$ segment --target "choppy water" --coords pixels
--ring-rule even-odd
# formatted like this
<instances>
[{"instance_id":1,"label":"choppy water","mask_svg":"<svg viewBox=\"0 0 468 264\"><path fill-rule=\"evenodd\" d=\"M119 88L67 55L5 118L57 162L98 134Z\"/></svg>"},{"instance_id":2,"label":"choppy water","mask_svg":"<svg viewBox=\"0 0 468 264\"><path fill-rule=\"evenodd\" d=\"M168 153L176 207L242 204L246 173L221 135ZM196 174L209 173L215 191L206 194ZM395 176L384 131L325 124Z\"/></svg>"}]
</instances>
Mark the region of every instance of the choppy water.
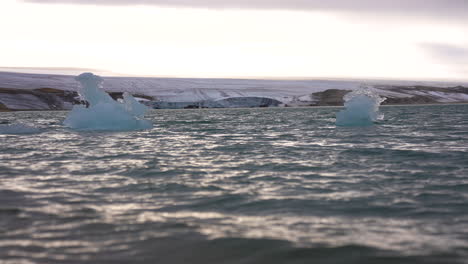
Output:
<instances>
[{"instance_id":1,"label":"choppy water","mask_svg":"<svg viewBox=\"0 0 468 264\"><path fill-rule=\"evenodd\" d=\"M366 128L335 127L336 108L173 110L151 112L149 116L156 126L149 131L110 133L76 132L62 127L66 112L35 112L1 113L0 121L14 123L20 122L38 127L41 133L22 134L0 134L0 263L288 263L464 263L468 254L468 105L428 106L384 107L385 120L375 126Z\"/></svg>"}]
</instances>

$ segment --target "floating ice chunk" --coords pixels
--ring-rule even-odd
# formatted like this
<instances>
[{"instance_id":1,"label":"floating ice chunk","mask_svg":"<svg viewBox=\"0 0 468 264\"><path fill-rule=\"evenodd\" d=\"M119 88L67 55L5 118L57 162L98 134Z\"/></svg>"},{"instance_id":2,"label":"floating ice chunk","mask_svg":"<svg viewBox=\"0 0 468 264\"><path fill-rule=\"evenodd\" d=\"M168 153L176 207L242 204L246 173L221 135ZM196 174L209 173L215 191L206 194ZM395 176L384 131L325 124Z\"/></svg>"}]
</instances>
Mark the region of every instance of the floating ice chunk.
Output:
<instances>
[{"instance_id":1,"label":"floating ice chunk","mask_svg":"<svg viewBox=\"0 0 468 264\"><path fill-rule=\"evenodd\" d=\"M19 124L0 124L0 134L31 134L40 133L41 131L40 129L33 126L31 126L23 124L17 123Z\"/></svg>"},{"instance_id":2,"label":"floating ice chunk","mask_svg":"<svg viewBox=\"0 0 468 264\"><path fill-rule=\"evenodd\" d=\"M147 111L148 109L146 106L138 102L133 96L126 92L123 95L123 102L125 105L126 110L130 113L131 113L136 117L143 117Z\"/></svg>"},{"instance_id":3,"label":"floating ice chunk","mask_svg":"<svg viewBox=\"0 0 468 264\"><path fill-rule=\"evenodd\" d=\"M125 92L123 104L114 100L105 92L101 89L103 81L102 78L91 73L84 73L75 78L82 84L79 93L81 98L89 103L88 107L81 105L76 105L68 115L64 122L65 125L73 129L86 130L107 130L116 131L137 130L148 129L152 127L152 122L142 119L147 109L147 107L139 103L129 94Z\"/></svg>"},{"instance_id":4,"label":"floating ice chunk","mask_svg":"<svg viewBox=\"0 0 468 264\"><path fill-rule=\"evenodd\" d=\"M91 73L84 73L74 78L76 81L80 82L81 86L78 92L82 100L86 100L91 106L95 106L99 103L112 103L114 100L102 89L103 79L99 76L95 75Z\"/></svg>"},{"instance_id":5,"label":"floating ice chunk","mask_svg":"<svg viewBox=\"0 0 468 264\"><path fill-rule=\"evenodd\" d=\"M345 109L337 113L336 125L341 126L370 126L374 124L377 120L383 119L383 114L379 113L379 107L382 102L386 99L381 97L370 89L368 88L362 88L347 94L344 98L345 104L344 103Z\"/></svg>"}]
</instances>

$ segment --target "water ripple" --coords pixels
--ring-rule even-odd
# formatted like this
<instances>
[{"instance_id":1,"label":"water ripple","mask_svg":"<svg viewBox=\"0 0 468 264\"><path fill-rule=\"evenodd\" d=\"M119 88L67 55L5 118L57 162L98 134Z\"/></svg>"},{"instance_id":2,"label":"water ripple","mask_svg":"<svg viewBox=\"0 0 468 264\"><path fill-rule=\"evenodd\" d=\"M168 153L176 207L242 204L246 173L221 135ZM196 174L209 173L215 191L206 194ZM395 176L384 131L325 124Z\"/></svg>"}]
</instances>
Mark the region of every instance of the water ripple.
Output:
<instances>
[{"instance_id":1,"label":"water ripple","mask_svg":"<svg viewBox=\"0 0 468 264\"><path fill-rule=\"evenodd\" d=\"M152 263L156 260L168 263L221 263L308 263L312 261L340 263L345 259L353 263L462 263L468 255L468 179L468 132L467 105L447 106L383 107L386 119L376 126L367 128L338 128L334 125L337 108L295 109L240 109L162 110L149 113L155 127L148 131L124 132L76 132L60 126L65 112L4 113L4 119L41 128L41 134L0 134L0 263Z\"/></svg>"}]
</instances>

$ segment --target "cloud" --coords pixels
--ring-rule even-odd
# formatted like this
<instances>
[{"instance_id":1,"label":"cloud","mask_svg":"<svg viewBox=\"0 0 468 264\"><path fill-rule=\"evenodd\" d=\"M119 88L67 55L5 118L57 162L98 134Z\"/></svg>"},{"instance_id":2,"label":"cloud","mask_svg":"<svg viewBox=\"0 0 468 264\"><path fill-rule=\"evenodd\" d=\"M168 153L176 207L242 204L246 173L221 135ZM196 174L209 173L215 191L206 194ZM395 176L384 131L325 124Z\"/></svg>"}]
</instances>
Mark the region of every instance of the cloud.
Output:
<instances>
[{"instance_id":1,"label":"cloud","mask_svg":"<svg viewBox=\"0 0 468 264\"><path fill-rule=\"evenodd\" d=\"M426 43L421 45L424 50L426 50L433 59L440 62L455 65L468 66L468 47L455 45L446 44L438 43Z\"/></svg>"},{"instance_id":2,"label":"cloud","mask_svg":"<svg viewBox=\"0 0 468 264\"><path fill-rule=\"evenodd\" d=\"M212 8L269 9L308 10L321 10L347 12L362 12L389 13L399 15L425 15L435 17L451 17L464 18L468 12L468 5L467 0L23 0L24 2L37 3L50 3L86 4L97 5L147 5L170 6L177 6L197 8Z\"/></svg>"},{"instance_id":3,"label":"cloud","mask_svg":"<svg viewBox=\"0 0 468 264\"><path fill-rule=\"evenodd\" d=\"M446 44L438 43L425 43L420 45L431 57L434 62L442 65L446 67L457 74L467 76L468 74L468 46L462 46Z\"/></svg>"}]
</instances>

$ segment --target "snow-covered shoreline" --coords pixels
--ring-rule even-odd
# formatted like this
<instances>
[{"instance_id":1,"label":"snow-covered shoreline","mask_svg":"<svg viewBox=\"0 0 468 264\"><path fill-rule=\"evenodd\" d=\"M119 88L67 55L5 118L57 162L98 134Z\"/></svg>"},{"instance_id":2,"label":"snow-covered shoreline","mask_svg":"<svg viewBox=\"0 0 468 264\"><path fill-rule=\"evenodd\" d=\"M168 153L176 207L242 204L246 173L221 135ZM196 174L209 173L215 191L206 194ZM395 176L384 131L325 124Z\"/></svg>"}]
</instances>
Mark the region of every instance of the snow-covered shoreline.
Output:
<instances>
[{"instance_id":1,"label":"snow-covered shoreline","mask_svg":"<svg viewBox=\"0 0 468 264\"><path fill-rule=\"evenodd\" d=\"M249 79L210 79L122 77L104 77L104 89L110 93L117 93L128 92L132 94L152 98L146 103L156 108L187 108L206 107L242 107L245 101L245 107L266 106L291 106L340 105L344 93L357 89L363 84L374 88L379 95L389 98L390 104L447 103L455 103L468 102L468 83L458 82L406 81L374 80L259 80ZM0 88L26 91L12 94L0 91L0 103L12 110L30 110L69 109L72 101L66 99L61 106L52 106L40 98L36 100L32 94L27 92L42 88L49 88L72 93L78 91L78 83L74 80L74 76L66 75L38 74L0 72Z\"/></svg>"}]
</instances>

